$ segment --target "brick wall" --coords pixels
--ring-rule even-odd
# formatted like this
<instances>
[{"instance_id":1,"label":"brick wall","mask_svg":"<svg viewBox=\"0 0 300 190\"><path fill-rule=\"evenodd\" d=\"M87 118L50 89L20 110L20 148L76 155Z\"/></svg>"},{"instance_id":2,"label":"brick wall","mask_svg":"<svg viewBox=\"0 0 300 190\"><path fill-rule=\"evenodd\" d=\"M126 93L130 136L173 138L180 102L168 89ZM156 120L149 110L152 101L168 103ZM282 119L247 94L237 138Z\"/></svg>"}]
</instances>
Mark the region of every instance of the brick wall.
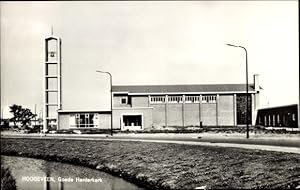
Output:
<instances>
[{"instance_id":1,"label":"brick wall","mask_svg":"<svg viewBox=\"0 0 300 190\"><path fill-rule=\"evenodd\" d=\"M233 93L230 95L222 95L222 94L218 96L217 103L201 103L199 106L199 103L170 103L166 104L162 103L155 103L149 104L149 100L148 96L132 96L131 99L129 97L128 105L120 105L121 98L126 96L119 95L114 97L114 108L116 109L121 108L125 109L124 114L126 110L136 111L142 108L146 108L151 109L151 123L147 118L148 112L143 118L148 120L145 126L150 127L155 126L159 127L166 126L166 117L167 119L167 126L199 126L201 121L203 125L212 125L231 126L236 124L243 124L243 120L245 119L245 111L244 113L246 99L245 95L237 95L235 99ZM114 124L119 126L115 128L121 127L120 120L115 120L117 118L122 117L118 115L113 117L115 117ZM251 101L249 98L249 118L251 123ZM201 110L201 114L200 116L199 110ZM235 100L237 104L235 106Z\"/></svg>"},{"instance_id":2,"label":"brick wall","mask_svg":"<svg viewBox=\"0 0 300 190\"><path fill-rule=\"evenodd\" d=\"M110 129L111 127L111 115L109 114L98 114L99 120L99 127L97 128L104 129Z\"/></svg>"},{"instance_id":3,"label":"brick wall","mask_svg":"<svg viewBox=\"0 0 300 190\"><path fill-rule=\"evenodd\" d=\"M148 96L133 96L131 100L132 106L133 107L148 107Z\"/></svg>"},{"instance_id":4,"label":"brick wall","mask_svg":"<svg viewBox=\"0 0 300 190\"><path fill-rule=\"evenodd\" d=\"M203 125L215 125L217 124L216 119L216 103L202 103L201 108L201 120L203 123Z\"/></svg>"},{"instance_id":5,"label":"brick wall","mask_svg":"<svg viewBox=\"0 0 300 190\"><path fill-rule=\"evenodd\" d=\"M183 104L181 103L169 103L167 106L167 116L168 126L183 126L183 113L182 115Z\"/></svg>"},{"instance_id":6,"label":"brick wall","mask_svg":"<svg viewBox=\"0 0 300 190\"><path fill-rule=\"evenodd\" d=\"M166 109L165 104L151 104L150 107L153 107L153 126L165 126L166 122L165 124L165 120L166 114L165 116Z\"/></svg>"},{"instance_id":7,"label":"brick wall","mask_svg":"<svg viewBox=\"0 0 300 190\"><path fill-rule=\"evenodd\" d=\"M116 96L114 96L113 99L113 107L116 108L121 107L126 108L130 108L131 106L130 101L131 101L130 97L129 97L125 95L122 96L120 95ZM121 99L124 98L128 98L127 101L128 99L128 104L121 104Z\"/></svg>"},{"instance_id":8,"label":"brick wall","mask_svg":"<svg viewBox=\"0 0 300 190\"><path fill-rule=\"evenodd\" d=\"M236 98L237 112L237 124L246 124L246 95L244 94L237 94ZM251 110L252 104L251 97L249 94L248 99L248 123L251 124L252 120L252 115Z\"/></svg>"},{"instance_id":9,"label":"brick wall","mask_svg":"<svg viewBox=\"0 0 300 190\"><path fill-rule=\"evenodd\" d=\"M58 117L59 123L58 130L67 129L69 129L69 120L70 114L59 114Z\"/></svg>"},{"instance_id":10,"label":"brick wall","mask_svg":"<svg viewBox=\"0 0 300 190\"><path fill-rule=\"evenodd\" d=\"M199 108L199 103L188 103L184 104L184 115L185 113L184 118L185 119L184 122L185 126L198 126L200 125L199 114L200 109Z\"/></svg>"},{"instance_id":11,"label":"brick wall","mask_svg":"<svg viewBox=\"0 0 300 190\"><path fill-rule=\"evenodd\" d=\"M218 125L222 125L227 126L234 125L234 112L233 99L233 95L221 95L219 96L218 107Z\"/></svg>"}]
</instances>

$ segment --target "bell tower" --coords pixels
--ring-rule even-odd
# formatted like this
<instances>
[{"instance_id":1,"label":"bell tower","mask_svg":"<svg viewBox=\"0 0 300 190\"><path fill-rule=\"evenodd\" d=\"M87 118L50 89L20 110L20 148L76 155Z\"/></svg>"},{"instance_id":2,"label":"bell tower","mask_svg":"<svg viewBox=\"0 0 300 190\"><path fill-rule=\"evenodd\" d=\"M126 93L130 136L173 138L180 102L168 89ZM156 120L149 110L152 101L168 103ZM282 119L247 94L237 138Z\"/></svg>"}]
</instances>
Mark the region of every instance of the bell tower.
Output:
<instances>
[{"instance_id":1,"label":"bell tower","mask_svg":"<svg viewBox=\"0 0 300 190\"><path fill-rule=\"evenodd\" d=\"M53 36L53 29L51 29L51 36L45 38L44 43L44 54L43 58L44 72L43 76L44 80L43 97L43 133L51 129L58 129L58 112L61 108L61 38Z\"/></svg>"}]
</instances>

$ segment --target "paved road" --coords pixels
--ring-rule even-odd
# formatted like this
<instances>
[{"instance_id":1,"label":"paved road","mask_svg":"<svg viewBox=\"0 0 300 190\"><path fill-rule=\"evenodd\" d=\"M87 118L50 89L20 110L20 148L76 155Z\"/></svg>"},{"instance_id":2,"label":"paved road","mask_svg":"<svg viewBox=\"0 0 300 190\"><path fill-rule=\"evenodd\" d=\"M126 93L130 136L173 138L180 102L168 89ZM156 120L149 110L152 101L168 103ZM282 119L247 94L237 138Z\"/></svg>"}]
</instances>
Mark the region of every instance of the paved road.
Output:
<instances>
[{"instance_id":1,"label":"paved road","mask_svg":"<svg viewBox=\"0 0 300 190\"><path fill-rule=\"evenodd\" d=\"M21 138L54 139L69 139L84 140L88 140L129 141L158 142L156 143L168 143L185 144L194 145L213 146L230 147L265 150L274 151L294 153L300 154L300 138L285 138L252 138L248 139L239 137L228 137L216 136L218 137L210 136L205 136L201 137L201 134L165 134L161 135L153 134L117 134L112 137L108 135L92 135L82 134L78 135L74 134L49 134L45 135L33 134L11 134L9 135L2 135L1 138Z\"/></svg>"}]
</instances>

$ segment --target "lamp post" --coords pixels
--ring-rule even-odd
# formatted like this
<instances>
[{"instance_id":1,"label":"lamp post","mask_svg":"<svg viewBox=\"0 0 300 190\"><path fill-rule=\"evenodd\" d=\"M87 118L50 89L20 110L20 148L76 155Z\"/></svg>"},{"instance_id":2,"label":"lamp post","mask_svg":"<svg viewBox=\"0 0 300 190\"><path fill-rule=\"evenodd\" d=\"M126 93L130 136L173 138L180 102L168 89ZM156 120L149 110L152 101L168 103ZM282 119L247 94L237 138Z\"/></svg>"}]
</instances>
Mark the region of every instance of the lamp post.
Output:
<instances>
[{"instance_id":1,"label":"lamp post","mask_svg":"<svg viewBox=\"0 0 300 190\"><path fill-rule=\"evenodd\" d=\"M246 130L247 130L246 134L246 138L249 138L249 129L248 114L248 106L249 108L248 101L248 57L246 48L242 46L240 46L229 44L225 44L229 46L230 46L244 49L246 56Z\"/></svg>"},{"instance_id":2,"label":"lamp post","mask_svg":"<svg viewBox=\"0 0 300 190\"><path fill-rule=\"evenodd\" d=\"M110 92L111 96L110 98L111 102L110 100L111 108L111 136L113 136L113 101L112 86L112 76L110 72L100 71L101 70L96 70L96 72L108 74L110 77Z\"/></svg>"}]
</instances>

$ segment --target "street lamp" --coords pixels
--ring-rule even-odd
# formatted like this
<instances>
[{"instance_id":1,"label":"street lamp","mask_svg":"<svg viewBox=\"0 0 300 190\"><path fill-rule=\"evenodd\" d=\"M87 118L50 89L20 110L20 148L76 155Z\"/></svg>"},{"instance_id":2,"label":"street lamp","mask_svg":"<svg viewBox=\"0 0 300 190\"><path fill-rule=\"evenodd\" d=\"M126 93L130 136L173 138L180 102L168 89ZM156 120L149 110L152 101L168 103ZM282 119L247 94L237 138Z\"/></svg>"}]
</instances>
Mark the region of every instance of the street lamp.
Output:
<instances>
[{"instance_id":1,"label":"street lamp","mask_svg":"<svg viewBox=\"0 0 300 190\"><path fill-rule=\"evenodd\" d=\"M96 72L108 74L110 77L110 90L111 98L110 96L111 103L110 101L111 107L111 136L113 136L113 101L112 86L112 77L111 73L103 71L97 70L96 71Z\"/></svg>"},{"instance_id":2,"label":"street lamp","mask_svg":"<svg viewBox=\"0 0 300 190\"><path fill-rule=\"evenodd\" d=\"M248 114L248 60L247 56L248 57L246 48L242 46L238 46L230 44L225 44L229 46L245 49L244 50L246 54L246 129L247 131L246 138L249 138L249 129Z\"/></svg>"}]
</instances>

